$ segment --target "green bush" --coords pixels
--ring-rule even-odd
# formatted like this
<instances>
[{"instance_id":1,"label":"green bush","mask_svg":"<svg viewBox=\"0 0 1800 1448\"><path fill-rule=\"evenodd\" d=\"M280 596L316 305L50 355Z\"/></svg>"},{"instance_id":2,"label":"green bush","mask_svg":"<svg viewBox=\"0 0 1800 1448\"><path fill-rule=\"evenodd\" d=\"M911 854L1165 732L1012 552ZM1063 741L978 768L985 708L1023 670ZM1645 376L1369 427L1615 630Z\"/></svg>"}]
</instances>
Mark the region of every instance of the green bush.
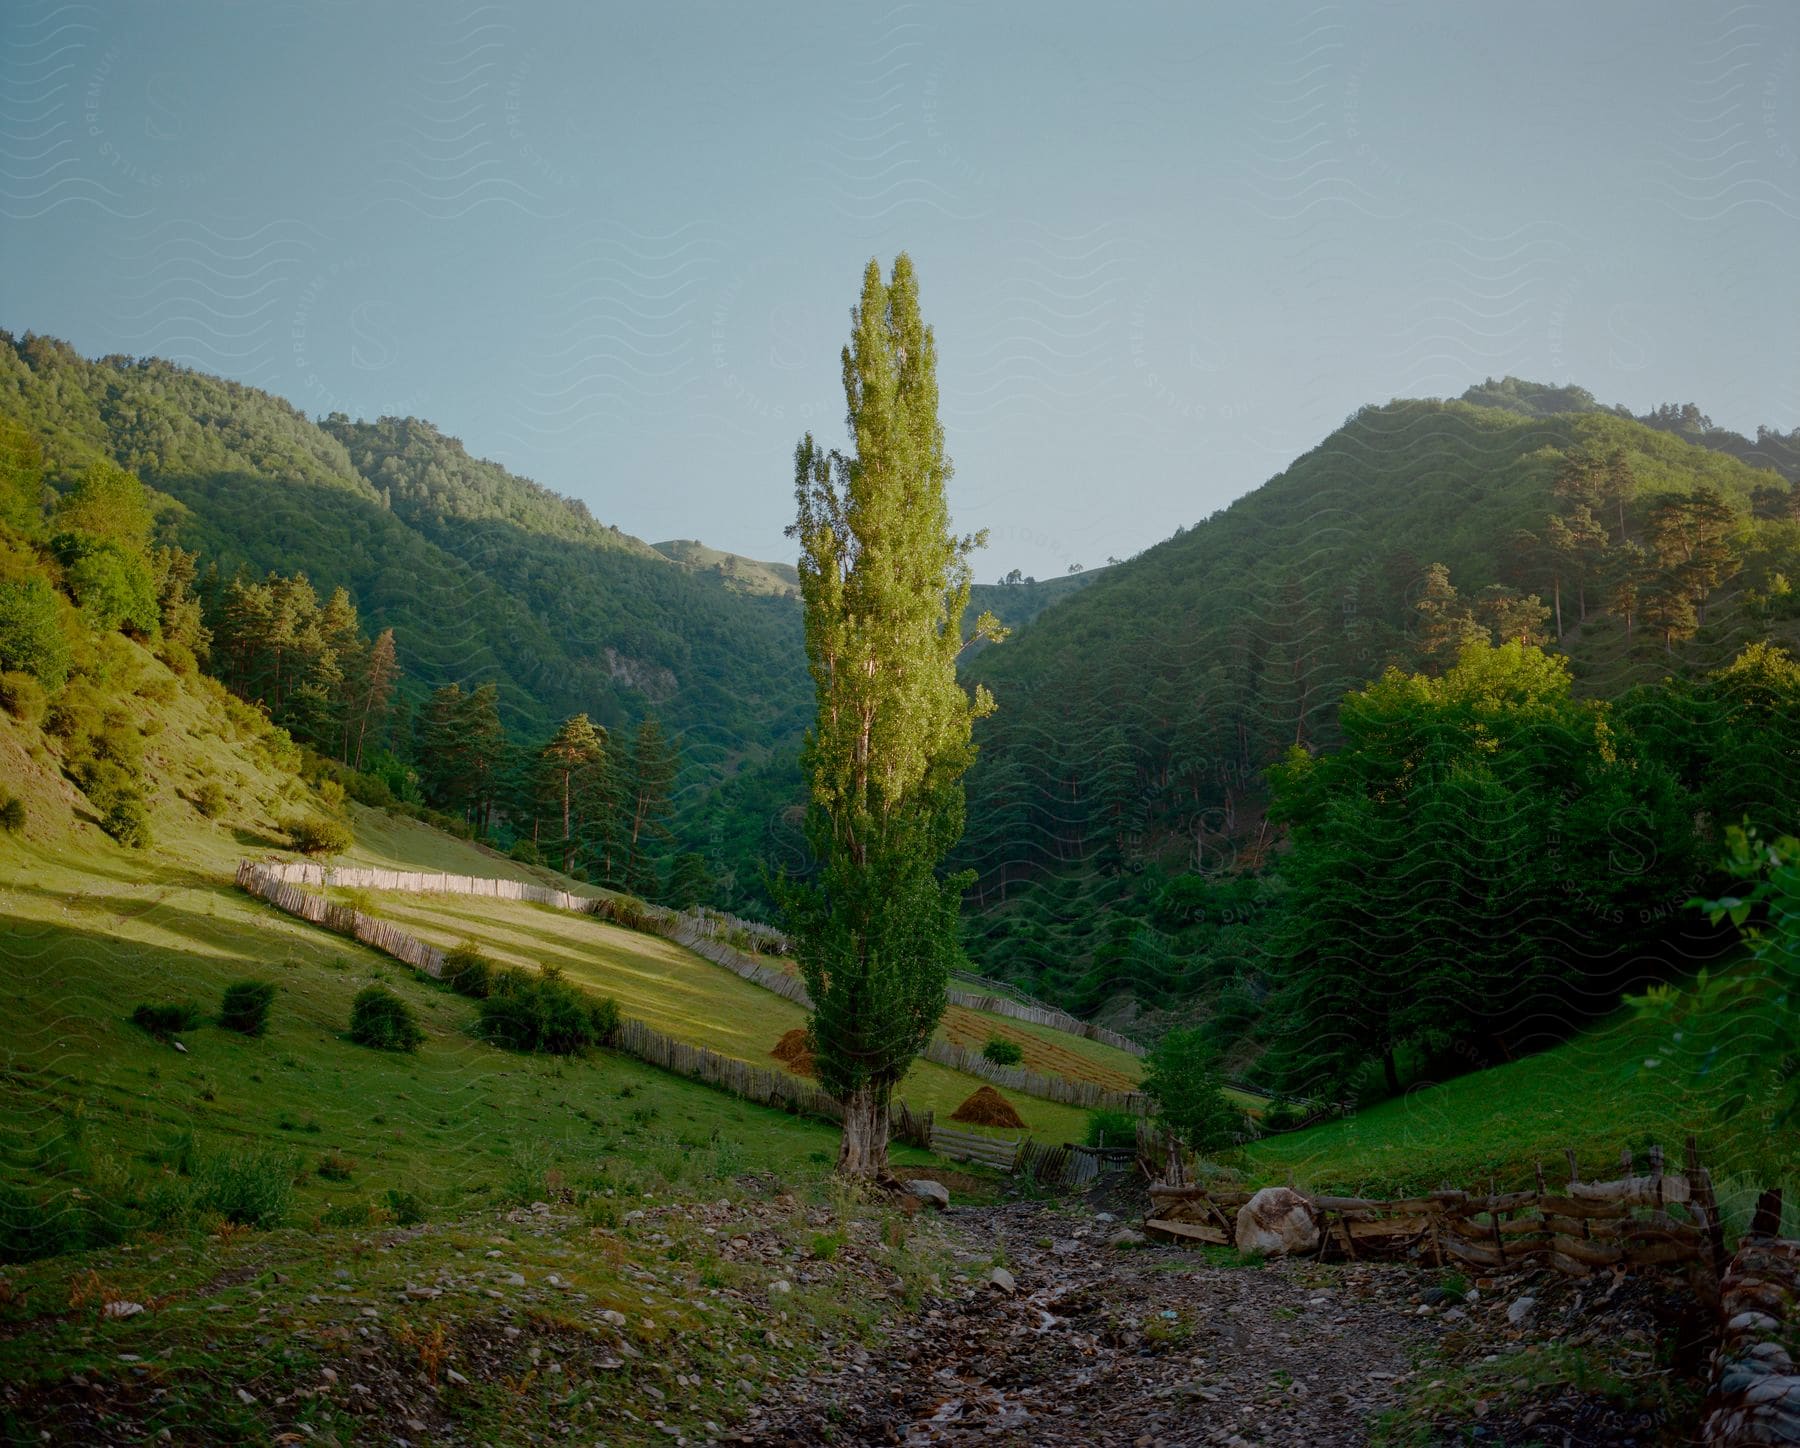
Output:
<instances>
[{"instance_id":1,"label":"green bush","mask_svg":"<svg viewBox=\"0 0 1800 1448\"><path fill-rule=\"evenodd\" d=\"M427 1221L427 1213L423 1202L417 1194L403 1189L389 1187L383 1195L382 1204L392 1217L396 1225L408 1226Z\"/></svg>"},{"instance_id":2,"label":"green bush","mask_svg":"<svg viewBox=\"0 0 1800 1448\"><path fill-rule=\"evenodd\" d=\"M153 842L147 806L142 798L134 792L123 792L116 796L100 820L102 829L120 843L131 848L146 848Z\"/></svg>"},{"instance_id":3,"label":"green bush","mask_svg":"<svg viewBox=\"0 0 1800 1448\"><path fill-rule=\"evenodd\" d=\"M445 953L442 978L456 993L476 999L485 999L491 994L493 967L473 944L466 942Z\"/></svg>"},{"instance_id":4,"label":"green bush","mask_svg":"<svg viewBox=\"0 0 1800 1448\"><path fill-rule=\"evenodd\" d=\"M492 978L489 995L481 1004L477 1029L488 1040L507 1049L554 1054L577 1054L609 1040L619 1027L618 1003L610 998L594 998L566 980L558 968L551 967L534 976L518 970L501 971Z\"/></svg>"},{"instance_id":5,"label":"green bush","mask_svg":"<svg viewBox=\"0 0 1800 1448\"><path fill-rule=\"evenodd\" d=\"M1087 1122L1085 1144L1091 1147L1121 1147L1135 1144L1138 1118L1131 1113L1101 1109L1090 1113Z\"/></svg>"},{"instance_id":6,"label":"green bush","mask_svg":"<svg viewBox=\"0 0 1800 1448\"><path fill-rule=\"evenodd\" d=\"M0 674L0 708L27 724L36 725L42 722L48 709L48 699L44 688L33 675L22 670L9 670Z\"/></svg>"},{"instance_id":7,"label":"green bush","mask_svg":"<svg viewBox=\"0 0 1800 1448\"><path fill-rule=\"evenodd\" d=\"M542 853L534 841L522 838L516 841L509 850L509 858L517 862L534 866L541 865L543 861Z\"/></svg>"},{"instance_id":8,"label":"green bush","mask_svg":"<svg viewBox=\"0 0 1800 1448\"><path fill-rule=\"evenodd\" d=\"M403 1051L413 1051L424 1039L424 1034L405 1002L391 991L381 985L372 985L359 992L353 1000L349 1034L352 1041L377 1049Z\"/></svg>"},{"instance_id":9,"label":"green bush","mask_svg":"<svg viewBox=\"0 0 1800 1448\"><path fill-rule=\"evenodd\" d=\"M179 692L178 680L168 674L151 673L138 683L135 690L136 695L152 703L167 705L174 702Z\"/></svg>"},{"instance_id":10,"label":"green bush","mask_svg":"<svg viewBox=\"0 0 1800 1448\"><path fill-rule=\"evenodd\" d=\"M337 819L322 819L316 816L296 814L283 818L280 827L288 835L295 850L308 855L339 854L351 848L354 843L353 833L348 823Z\"/></svg>"},{"instance_id":11,"label":"green bush","mask_svg":"<svg viewBox=\"0 0 1800 1448\"><path fill-rule=\"evenodd\" d=\"M30 577L18 582L0 582L0 670L28 672L50 691L61 688L67 678L72 653L62 627L56 592L44 578Z\"/></svg>"},{"instance_id":12,"label":"green bush","mask_svg":"<svg viewBox=\"0 0 1800 1448\"><path fill-rule=\"evenodd\" d=\"M132 1221L122 1204L85 1184L79 1193L63 1188L48 1198L40 1198L16 1186L0 1182L0 1263L20 1263L113 1245L127 1237Z\"/></svg>"},{"instance_id":13,"label":"green bush","mask_svg":"<svg viewBox=\"0 0 1800 1448\"><path fill-rule=\"evenodd\" d=\"M217 819L223 814L228 802L228 797L222 785L217 780L208 780L200 785L194 796L194 805L201 815L210 820Z\"/></svg>"},{"instance_id":14,"label":"green bush","mask_svg":"<svg viewBox=\"0 0 1800 1448\"><path fill-rule=\"evenodd\" d=\"M348 1182L352 1177L356 1169L356 1162L337 1151L332 1151L321 1157L315 1169L318 1176L323 1179L336 1182Z\"/></svg>"},{"instance_id":15,"label":"green bush","mask_svg":"<svg viewBox=\"0 0 1800 1448\"><path fill-rule=\"evenodd\" d=\"M71 592L96 631L103 633L117 629L144 636L152 635L158 627L159 612L154 580L147 560L106 541L82 540L66 561L66 577Z\"/></svg>"},{"instance_id":16,"label":"green bush","mask_svg":"<svg viewBox=\"0 0 1800 1448\"><path fill-rule=\"evenodd\" d=\"M184 1003L141 1003L135 1007L131 1017L132 1022L158 1038L196 1029L203 1023L204 1017L197 1004Z\"/></svg>"},{"instance_id":17,"label":"green bush","mask_svg":"<svg viewBox=\"0 0 1800 1448\"><path fill-rule=\"evenodd\" d=\"M1002 1066L1018 1065L1023 1059L1022 1047L1015 1043L996 1036L991 1036L984 1045L982 1052L983 1057L990 1062Z\"/></svg>"},{"instance_id":18,"label":"green bush","mask_svg":"<svg viewBox=\"0 0 1800 1448\"><path fill-rule=\"evenodd\" d=\"M22 832L28 819L24 801L8 794L0 794L0 832L11 833Z\"/></svg>"},{"instance_id":19,"label":"green bush","mask_svg":"<svg viewBox=\"0 0 1800 1448\"><path fill-rule=\"evenodd\" d=\"M282 1153L247 1151L204 1156L196 1159L192 1174L195 1188L194 1205L199 1212L217 1214L235 1223L258 1228L279 1227L290 1209L293 1198L294 1161Z\"/></svg>"},{"instance_id":20,"label":"green bush","mask_svg":"<svg viewBox=\"0 0 1800 1448\"><path fill-rule=\"evenodd\" d=\"M268 982L242 979L229 985L224 992L219 1020L221 1026L251 1037L260 1037L266 1032L270 1010L275 991L274 985Z\"/></svg>"},{"instance_id":21,"label":"green bush","mask_svg":"<svg viewBox=\"0 0 1800 1448\"><path fill-rule=\"evenodd\" d=\"M344 788L349 798L367 807L389 809L396 805L396 797L385 779L367 773L351 772L345 777Z\"/></svg>"},{"instance_id":22,"label":"green bush","mask_svg":"<svg viewBox=\"0 0 1800 1448\"><path fill-rule=\"evenodd\" d=\"M1293 1130L1300 1122L1300 1114L1288 1103L1278 1103L1262 1114L1260 1125L1264 1132L1271 1134Z\"/></svg>"},{"instance_id":23,"label":"green bush","mask_svg":"<svg viewBox=\"0 0 1800 1448\"><path fill-rule=\"evenodd\" d=\"M654 933L660 928L662 922L657 912L643 900L631 895L622 894L612 897L599 897L593 904L592 913L628 929Z\"/></svg>"}]
</instances>

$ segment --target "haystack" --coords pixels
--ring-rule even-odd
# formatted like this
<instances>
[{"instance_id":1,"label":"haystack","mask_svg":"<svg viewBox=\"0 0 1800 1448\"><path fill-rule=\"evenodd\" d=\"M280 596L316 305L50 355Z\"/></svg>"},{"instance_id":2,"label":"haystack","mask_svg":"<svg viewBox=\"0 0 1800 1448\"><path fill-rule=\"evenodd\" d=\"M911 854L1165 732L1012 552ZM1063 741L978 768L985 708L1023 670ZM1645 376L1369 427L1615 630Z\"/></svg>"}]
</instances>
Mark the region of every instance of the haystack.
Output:
<instances>
[{"instance_id":1,"label":"haystack","mask_svg":"<svg viewBox=\"0 0 1800 1448\"><path fill-rule=\"evenodd\" d=\"M770 1054L796 1074L816 1078L816 1068L813 1054L808 1045L807 1033L804 1028L795 1028L784 1033Z\"/></svg>"},{"instance_id":2,"label":"haystack","mask_svg":"<svg viewBox=\"0 0 1800 1448\"><path fill-rule=\"evenodd\" d=\"M991 1086L983 1086L963 1102L951 1116L951 1121L988 1126L1024 1129L1026 1124L1006 1099Z\"/></svg>"}]
</instances>

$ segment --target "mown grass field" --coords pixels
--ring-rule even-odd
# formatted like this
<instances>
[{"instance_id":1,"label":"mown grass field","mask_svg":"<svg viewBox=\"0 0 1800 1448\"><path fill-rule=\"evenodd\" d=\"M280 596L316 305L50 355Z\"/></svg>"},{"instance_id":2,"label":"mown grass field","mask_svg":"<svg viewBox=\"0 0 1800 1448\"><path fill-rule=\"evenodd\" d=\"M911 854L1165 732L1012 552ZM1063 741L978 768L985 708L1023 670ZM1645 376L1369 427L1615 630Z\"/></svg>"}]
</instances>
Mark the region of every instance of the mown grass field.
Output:
<instances>
[{"instance_id":1,"label":"mown grass field","mask_svg":"<svg viewBox=\"0 0 1800 1448\"><path fill-rule=\"evenodd\" d=\"M781 1069L769 1054L785 1032L805 1025L804 1009L670 942L582 915L527 903L454 896L424 896L358 891L355 903L441 948L471 941L497 963L532 968L557 965L586 989L616 998L622 1011L670 1035L772 1069ZM933 1110L944 1120L983 1083L979 1079L921 1060L909 1071L898 1092L915 1110ZM1032 1134L1055 1141L1083 1139L1087 1112L1016 1093L1008 1095Z\"/></svg>"},{"instance_id":2,"label":"mown grass field","mask_svg":"<svg viewBox=\"0 0 1800 1448\"><path fill-rule=\"evenodd\" d=\"M632 1160L671 1180L704 1181L739 1170L821 1176L836 1146L833 1129L755 1107L607 1053L564 1063L509 1055L472 1037L474 1006L357 944L280 915L229 883L237 859L279 849L283 816L317 807L316 797L214 698L132 649L141 695L121 690L144 735L155 844L129 851L102 835L37 729L0 714L0 773L27 807L25 832L0 836L0 992L10 1027L0 1057L10 1107L0 1125L0 1179L54 1214L88 1181L132 1195L184 1154L276 1152L300 1172L299 1218L396 1189L418 1193L438 1210L489 1198L529 1169L584 1171L605 1160ZM663 940L537 907L517 907L520 959L559 959L661 1029L700 1041L703 1021L761 1064L781 1032L800 1021L798 1009ZM350 862L571 883L404 819L352 807L358 838ZM192 1001L211 1017L226 983L248 977L277 985L269 1035L254 1041L209 1025L183 1037L180 1052L129 1022L136 1004ZM351 997L379 980L412 1005L428 1036L418 1053L394 1057L345 1040ZM946 1114L981 1083L929 1066L913 1099ZM1082 1131L1083 1113L1025 1100L1020 1107L1036 1132L1058 1139ZM193 802L206 781L223 784L229 805L212 821ZM355 1162L347 1181L320 1177L312 1168L329 1153ZM901 1164L928 1159L901 1147ZM439 938L461 939L463 921Z\"/></svg>"}]
</instances>

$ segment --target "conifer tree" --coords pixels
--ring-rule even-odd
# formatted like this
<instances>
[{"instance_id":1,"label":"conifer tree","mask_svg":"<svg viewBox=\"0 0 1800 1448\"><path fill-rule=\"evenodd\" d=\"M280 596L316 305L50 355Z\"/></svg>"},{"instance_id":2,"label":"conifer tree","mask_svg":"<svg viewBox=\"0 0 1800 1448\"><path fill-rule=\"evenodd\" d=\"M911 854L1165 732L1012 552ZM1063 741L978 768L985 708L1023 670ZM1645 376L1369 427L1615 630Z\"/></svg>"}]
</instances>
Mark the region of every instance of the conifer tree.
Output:
<instances>
[{"instance_id":1,"label":"conifer tree","mask_svg":"<svg viewBox=\"0 0 1800 1448\"><path fill-rule=\"evenodd\" d=\"M585 712L568 718L540 752L539 767L553 804L560 808L562 868L565 873L570 872L577 841L598 777L605 765L604 730L597 730Z\"/></svg>"},{"instance_id":2,"label":"conifer tree","mask_svg":"<svg viewBox=\"0 0 1800 1448\"><path fill-rule=\"evenodd\" d=\"M973 758L971 720L993 708L984 689L966 695L954 674L971 580L969 556L983 540L951 533L945 488L952 472L937 411L935 337L922 320L913 263L902 253L887 282L872 259L841 360L852 451L825 451L807 434L796 449L796 537L809 663L818 711L801 753L809 790L807 835L821 866L812 881L785 883L781 894L813 1005L810 1028L821 1083L844 1107L838 1172L855 1180L878 1180L886 1175L890 1094L941 1018L949 969L959 957L956 920L968 875L942 876L938 867L963 832L963 775ZM998 638L998 623L984 614L974 636Z\"/></svg>"},{"instance_id":3,"label":"conifer tree","mask_svg":"<svg viewBox=\"0 0 1800 1448\"><path fill-rule=\"evenodd\" d=\"M634 893L648 897L659 893L653 846L658 848L673 837L666 823L673 810L673 785L679 769L679 757L655 716L647 716L640 724L632 743L628 768L624 775L623 868L625 886Z\"/></svg>"}]
</instances>

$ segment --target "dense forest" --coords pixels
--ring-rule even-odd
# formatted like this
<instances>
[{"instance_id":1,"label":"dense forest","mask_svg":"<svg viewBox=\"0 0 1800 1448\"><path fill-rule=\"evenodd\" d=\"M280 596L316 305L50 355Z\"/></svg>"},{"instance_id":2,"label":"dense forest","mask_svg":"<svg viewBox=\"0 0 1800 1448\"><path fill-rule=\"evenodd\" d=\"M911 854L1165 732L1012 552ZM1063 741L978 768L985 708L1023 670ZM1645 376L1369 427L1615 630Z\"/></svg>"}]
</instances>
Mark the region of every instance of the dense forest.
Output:
<instances>
[{"instance_id":1,"label":"dense forest","mask_svg":"<svg viewBox=\"0 0 1800 1448\"><path fill-rule=\"evenodd\" d=\"M964 671L1001 704L978 728L966 838L953 865L975 871L964 933L974 965L1084 1013L1202 1023L1232 1058L1297 1083L1349 1085L1376 1062L1390 1087L1411 1063L1451 1049L1496 1058L1709 944L1680 904L1703 885L1727 824L1790 822L1800 793L1800 673L1783 650L1799 639L1800 434L1729 434L1689 404L1635 418L1576 389L1501 380L1451 400L1371 405L1260 490L1122 565L1042 582L1010 574L972 599L1015 631L1005 645L970 650ZM649 897L768 913L770 871L807 871L795 750L808 702L792 567L744 560L691 540L644 544L414 419L311 421L277 398L152 359L85 360L51 339L3 336L0 364L9 539L0 618L5 667L68 694L72 755L121 840L134 837L130 752L108 734L91 639L118 630L151 641L178 668L203 668L339 771L351 791Z\"/></svg>"},{"instance_id":2,"label":"dense forest","mask_svg":"<svg viewBox=\"0 0 1800 1448\"><path fill-rule=\"evenodd\" d=\"M1800 563L1800 518L1792 485L1721 445L1600 408L1579 389L1542 389L1508 379L1453 402L1407 401L1369 408L1263 488L1119 569L969 669L1001 702L982 727L962 863L977 870L969 948L984 968L1087 1012L1125 1003L1207 1015L1227 1045L1255 1052L1306 942L1287 937L1321 849L1362 849L1337 794L1309 805L1329 767L1309 776L1291 757L1330 759L1349 749L1346 697L1398 669L1380 688L1429 698L1468 648L1507 644L1552 666L1567 717L1512 730L1601 733L1605 750L1645 750L1622 795L1606 796L1589 752L1443 763L1464 790L1474 761L1502 775L1486 805L1503 820L1465 843L1504 842L1509 861L1553 825L1565 831L1565 867L1619 832L1651 863L1621 875L1629 901L1604 901L1554 926L1579 938L1535 939L1539 957L1595 961L1593 973L1547 997L1528 979L1505 992L1513 1014L1615 999L1619 980L1678 949L1661 928L1620 929L1618 916L1640 910L1665 921L1692 889L1696 865L1751 799L1717 807L1705 797L1731 749L1733 681L1754 675L1769 696L1753 778L1773 816L1800 800L1796 676L1782 655L1743 656L1747 644L1800 637L1800 614L1789 583ZM1449 913L1496 934L1520 903L1495 876L1486 911ZM1489 865L1440 841L1435 860L1461 879L1489 877ZM1475 949L1417 921L1411 940L1456 960ZM1494 1016L1485 1050L1505 1050L1520 1021ZM1510 981L1506 953L1494 950L1469 973ZM1388 1036L1444 1044L1441 1021ZM1365 931L1386 909L1366 899L1353 908ZM1549 818L1535 805L1561 789L1567 809ZM1580 870L1553 888L1580 891ZM1405 816L1407 840L1430 838ZM1290 1063L1302 1075L1330 1062Z\"/></svg>"}]
</instances>

